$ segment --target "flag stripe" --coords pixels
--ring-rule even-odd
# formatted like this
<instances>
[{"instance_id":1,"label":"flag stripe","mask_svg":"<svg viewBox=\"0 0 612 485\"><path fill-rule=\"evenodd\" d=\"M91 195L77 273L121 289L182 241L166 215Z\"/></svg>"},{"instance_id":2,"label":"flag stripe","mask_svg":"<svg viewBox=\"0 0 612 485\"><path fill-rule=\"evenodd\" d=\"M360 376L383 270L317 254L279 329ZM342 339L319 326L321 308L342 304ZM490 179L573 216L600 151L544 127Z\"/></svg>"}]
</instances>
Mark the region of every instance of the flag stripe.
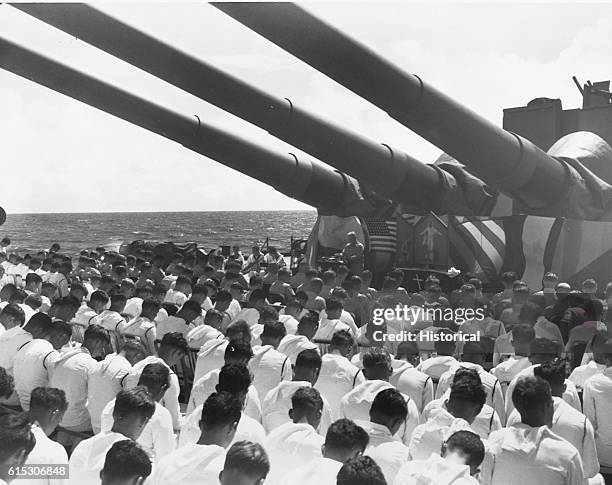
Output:
<instances>
[{"instance_id":1,"label":"flag stripe","mask_svg":"<svg viewBox=\"0 0 612 485\"><path fill-rule=\"evenodd\" d=\"M370 218L365 218L364 220L369 239L369 250L373 251L395 253L397 249L397 222L394 220L390 220Z\"/></svg>"},{"instance_id":2,"label":"flag stripe","mask_svg":"<svg viewBox=\"0 0 612 485\"><path fill-rule=\"evenodd\" d=\"M505 236L502 231L502 238L498 237L498 235L491 229L491 225L498 227L495 221L485 221L477 219L472 219L471 221L476 227L480 232L485 239L494 247L500 258L502 265L505 255ZM486 223L493 223L490 225ZM500 266L501 269L501 263Z\"/></svg>"},{"instance_id":3,"label":"flag stripe","mask_svg":"<svg viewBox=\"0 0 612 485\"><path fill-rule=\"evenodd\" d=\"M462 225L470 234L477 246L481 247L481 253L487 256L485 260L478 259L483 269L488 262L492 263L496 270L500 270L503 262L503 258L492 243L486 238L482 232L481 233L473 222L468 222Z\"/></svg>"}]
</instances>

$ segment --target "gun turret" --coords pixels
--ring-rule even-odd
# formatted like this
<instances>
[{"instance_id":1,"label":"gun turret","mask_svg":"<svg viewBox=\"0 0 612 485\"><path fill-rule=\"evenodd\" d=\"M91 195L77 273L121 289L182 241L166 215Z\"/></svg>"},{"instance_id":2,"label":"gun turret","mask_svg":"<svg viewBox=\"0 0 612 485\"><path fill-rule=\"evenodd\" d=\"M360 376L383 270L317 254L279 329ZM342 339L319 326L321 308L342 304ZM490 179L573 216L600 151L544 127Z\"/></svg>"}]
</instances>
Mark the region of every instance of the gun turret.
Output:
<instances>
[{"instance_id":1,"label":"gun turret","mask_svg":"<svg viewBox=\"0 0 612 485\"><path fill-rule=\"evenodd\" d=\"M415 212L434 211L459 215L485 215L495 197L482 189L483 197L475 198L464 195L461 185L452 174L442 168L422 163L409 155L386 144L377 143L299 108L287 98L277 98L186 53L93 8L83 4L14 4L13 6L35 17L156 76L190 93L264 129L278 138L357 179L380 195L401 203Z\"/></svg>"},{"instance_id":2,"label":"gun turret","mask_svg":"<svg viewBox=\"0 0 612 485\"><path fill-rule=\"evenodd\" d=\"M284 194L315 207L323 214L368 215L375 209L375 204L363 194L357 181L320 163L290 154L282 154L256 145L208 125L197 118L182 115L38 54L0 37L0 67L11 72L181 144L187 148L272 186Z\"/></svg>"},{"instance_id":3,"label":"gun turret","mask_svg":"<svg viewBox=\"0 0 612 485\"><path fill-rule=\"evenodd\" d=\"M466 166L468 170L489 185L510 196L518 204L520 213L582 218L594 220L611 220L612 187L574 160L547 154L528 140L495 125L427 84L418 76L406 73L364 46L294 4L256 2L250 3L213 3L214 6L388 113L393 118L423 137Z\"/></svg>"}]
</instances>

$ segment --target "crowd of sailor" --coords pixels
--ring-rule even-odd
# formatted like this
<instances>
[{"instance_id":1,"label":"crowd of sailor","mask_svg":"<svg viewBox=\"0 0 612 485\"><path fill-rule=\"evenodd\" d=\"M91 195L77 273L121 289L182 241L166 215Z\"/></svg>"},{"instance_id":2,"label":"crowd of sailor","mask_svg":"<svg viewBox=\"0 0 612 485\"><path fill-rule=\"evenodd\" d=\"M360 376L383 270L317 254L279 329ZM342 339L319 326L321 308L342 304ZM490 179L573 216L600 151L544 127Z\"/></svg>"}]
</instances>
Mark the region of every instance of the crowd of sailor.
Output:
<instances>
[{"instance_id":1,"label":"crowd of sailor","mask_svg":"<svg viewBox=\"0 0 612 485\"><path fill-rule=\"evenodd\" d=\"M255 247L247 258L235 247L227 257L214 250L206 256L175 254L172 261L144 250L130 257L102 249L82 251L76 260L62 254L58 244L36 254L16 255L2 245L0 262L0 485L41 465L68 464L69 477L19 477L19 484L143 484L299 485L510 484L535 485L612 483L612 342L608 336L608 302L612 302L612 284L600 294L597 282L589 279L574 289L551 273L544 275L541 288L531 289L512 272L503 274L504 291L487 295L476 275L462 275L463 285L445 295L436 277L429 276L421 291L411 293L402 288L403 271L394 269L377 285L372 285L372 274L342 265L322 271L303 262L292 272L274 247L264 254ZM373 323L374 310L398 307L478 309L484 317L458 324L454 321L395 318ZM430 337L458 332L480 336L476 342ZM412 340L374 338L376 333L418 335Z\"/></svg>"}]
</instances>

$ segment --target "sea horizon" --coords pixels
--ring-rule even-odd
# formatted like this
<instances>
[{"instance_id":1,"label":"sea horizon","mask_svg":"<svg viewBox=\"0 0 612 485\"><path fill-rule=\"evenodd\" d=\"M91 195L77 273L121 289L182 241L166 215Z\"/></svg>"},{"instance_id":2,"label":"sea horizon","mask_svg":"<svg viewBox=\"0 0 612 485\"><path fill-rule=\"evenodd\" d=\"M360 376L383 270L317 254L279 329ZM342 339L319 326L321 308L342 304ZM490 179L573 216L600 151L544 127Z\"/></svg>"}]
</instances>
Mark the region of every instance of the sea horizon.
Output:
<instances>
[{"instance_id":1,"label":"sea horizon","mask_svg":"<svg viewBox=\"0 0 612 485\"><path fill-rule=\"evenodd\" d=\"M316 220L316 210L299 210L249 211L209 211L119 212L35 213L9 214L5 223L0 228L0 236L11 238L11 250L20 254L35 252L48 248L54 243L59 243L63 252L74 255L85 249L92 250L99 246L112 250L118 250L121 244L137 240L180 243L193 242L206 249L211 249L226 245L239 245L243 251L248 253L252 245L262 245L268 237L270 244L284 250L289 249L291 238L307 238Z\"/></svg>"}]
</instances>

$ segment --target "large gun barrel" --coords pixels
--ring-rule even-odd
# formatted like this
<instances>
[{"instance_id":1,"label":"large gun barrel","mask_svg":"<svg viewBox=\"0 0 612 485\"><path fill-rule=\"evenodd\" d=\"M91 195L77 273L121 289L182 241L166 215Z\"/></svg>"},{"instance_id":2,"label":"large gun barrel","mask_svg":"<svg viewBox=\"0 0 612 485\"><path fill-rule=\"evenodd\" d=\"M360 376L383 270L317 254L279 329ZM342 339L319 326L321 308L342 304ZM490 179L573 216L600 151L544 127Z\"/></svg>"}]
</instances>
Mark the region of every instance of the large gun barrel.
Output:
<instances>
[{"instance_id":1,"label":"large gun barrel","mask_svg":"<svg viewBox=\"0 0 612 485\"><path fill-rule=\"evenodd\" d=\"M355 180L320 163L297 157L291 154L281 154L254 144L205 124L196 117L188 117L170 110L36 53L0 37L0 67L6 70L94 107L181 144L187 148L270 185L284 194L317 208L323 213L344 213L349 205L353 211L366 211L350 215L368 215L369 202L359 205L352 197Z\"/></svg>"},{"instance_id":2,"label":"large gun barrel","mask_svg":"<svg viewBox=\"0 0 612 485\"><path fill-rule=\"evenodd\" d=\"M87 5L81 4L30 4L13 4L13 6L43 21L91 44L180 88L266 130L271 134L358 179L378 194L423 210L460 211L453 213L461 215L461 208L456 204L440 205L449 189L439 170L387 145L374 142L298 108L288 99L274 97L204 62ZM456 185L452 190L459 191Z\"/></svg>"},{"instance_id":3,"label":"large gun barrel","mask_svg":"<svg viewBox=\"0 0 612 485\"><path fill-rule=\"evenodd\" d=\"M214 6L388 113L392 117L467 166L470 171L488 184L511 196L529 210L538 211L559 202L562 198L569 182L569 170L565 163L549 156L526 139L501 129L427 84L420 77L404 72L369 49L294 4L273 2L233 3L217 2Z\"/></svg>"}]
</instances>

